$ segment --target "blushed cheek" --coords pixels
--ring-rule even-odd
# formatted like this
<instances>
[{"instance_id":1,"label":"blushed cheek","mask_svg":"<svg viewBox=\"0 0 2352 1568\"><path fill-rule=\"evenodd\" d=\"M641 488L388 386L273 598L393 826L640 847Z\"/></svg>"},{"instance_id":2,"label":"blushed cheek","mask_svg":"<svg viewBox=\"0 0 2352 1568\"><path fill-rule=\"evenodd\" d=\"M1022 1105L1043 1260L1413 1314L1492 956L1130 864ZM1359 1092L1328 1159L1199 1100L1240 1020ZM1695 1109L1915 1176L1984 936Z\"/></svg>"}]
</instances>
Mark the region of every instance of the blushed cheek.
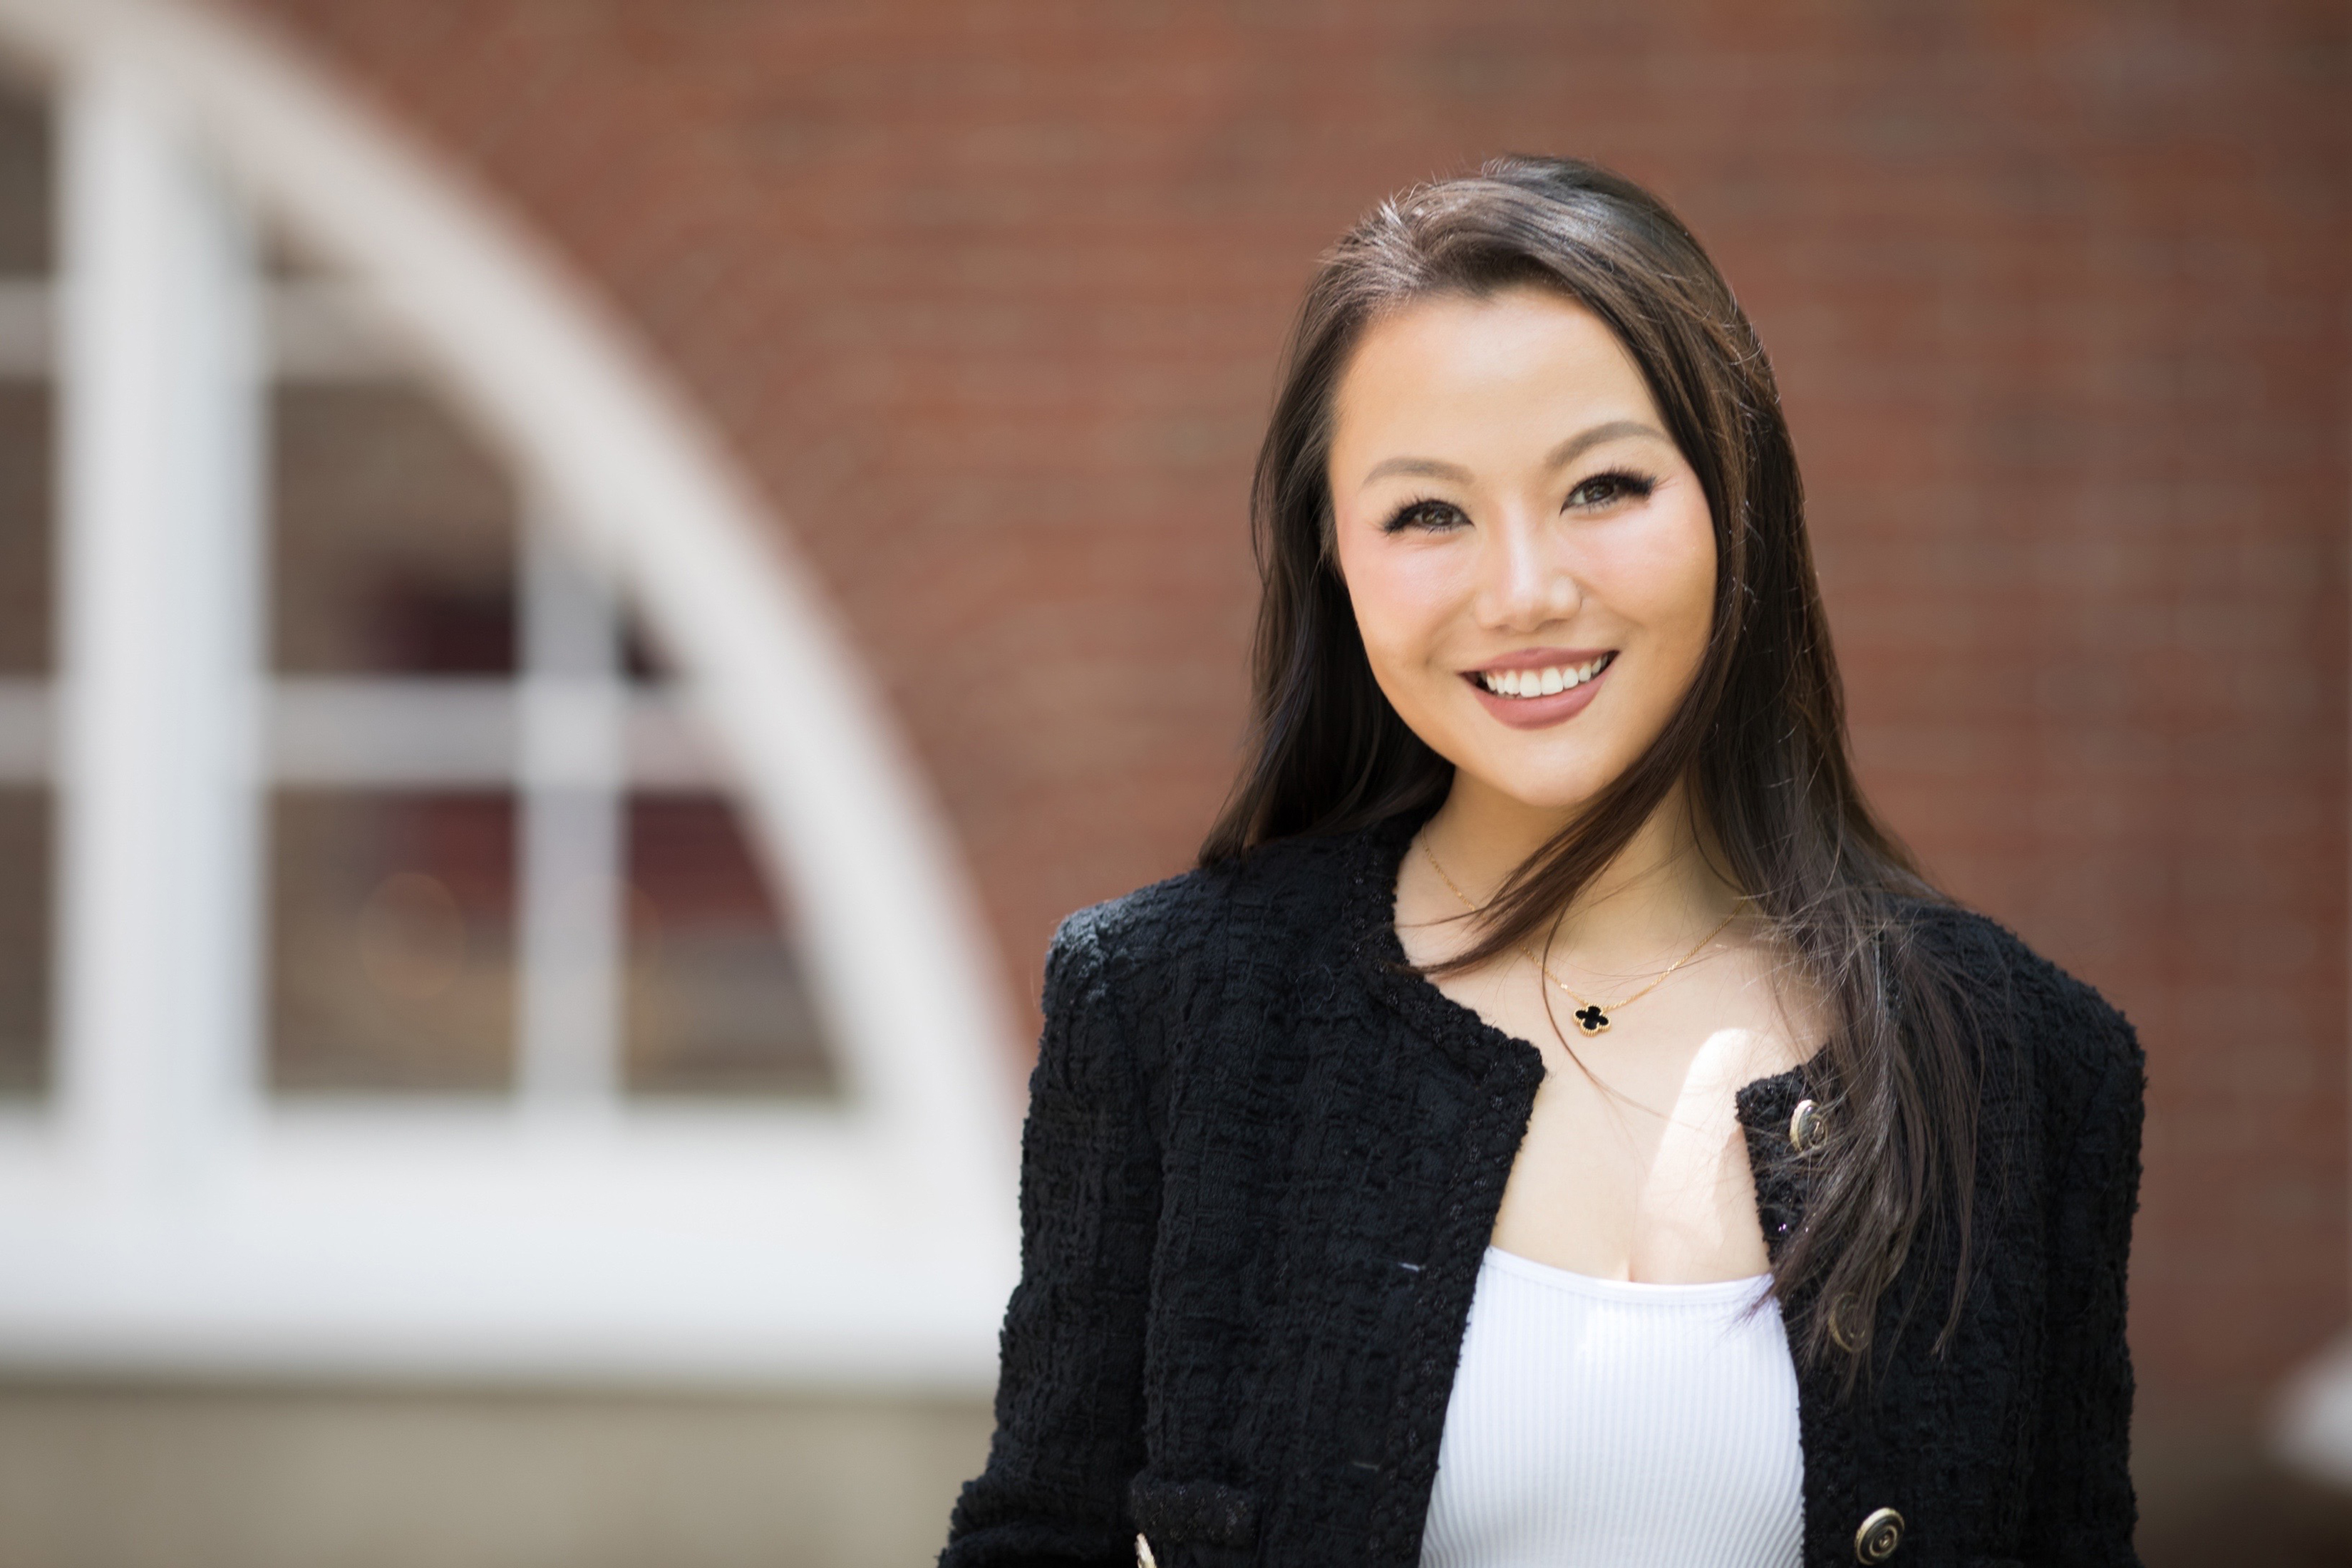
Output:
<instances>
[{"instance_id":1,"label":"blushed cheek","mask_svg":"<svg viewBox=\"0 0 2352 1568\"><path fill-rule=\"evenodd\" d=\"M1680 518L1675 549L1669 564L1674 589L1662 605L1662 620L1673 628L1673 641L1686 651L1694 674L1711 631L1716 584L1717 552L1709 517L1702 507L1696 515Z\"/></svg>"},{"instance_id":2,"label":"blushed cheek","mask_svg":"<svg viewBox=\"0 0 2352 1568\"><path fill-rule=\"evenodd\" d=\"M1383 643L1395 650L1433 645L1462 595L1459 565L1452 552L1397 547L1383 550L1376 547L1363 551L1357 565L1364 589L1360 622L1378 621Z\"/></svg>"},{"instance_id":3,"label":"blushed cheek","mask_svg":"<svg viewBox=\"0 0 2352 1568\"><path fill-rule=\"evenodd\" d=\"M1434 620L1412 593L1409 574L1360 562L1358 573L1348 580L1360 637L1377 685L1408 724L1418 729L1438 689L1433 684L1435 645Z\"/></svg>"},{"instance_id":4,"label":"blushed cheek","mask_svg":"<svg viewBox=\"0 0 2352 1568\"><path fill-rule=\"evenodd\" d=\"M1407 626L1394 618L1393 606L1374 604L1364 606L1359 613L1359 632L1377 683L1401 710L1409 714L1416 705L1416 684L1423 677L1419 646Z\"/></svg>"}]
</instances>

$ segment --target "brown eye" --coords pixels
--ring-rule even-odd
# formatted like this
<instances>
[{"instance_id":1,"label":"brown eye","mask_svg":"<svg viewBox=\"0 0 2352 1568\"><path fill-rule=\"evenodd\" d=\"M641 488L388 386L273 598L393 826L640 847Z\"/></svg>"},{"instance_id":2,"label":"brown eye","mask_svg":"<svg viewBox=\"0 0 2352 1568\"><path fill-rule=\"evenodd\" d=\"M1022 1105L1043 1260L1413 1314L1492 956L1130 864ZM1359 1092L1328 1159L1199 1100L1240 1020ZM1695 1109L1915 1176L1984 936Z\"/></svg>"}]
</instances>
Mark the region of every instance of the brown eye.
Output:
<instances>
[{"instance_id":1,"label":"brown eye","mask_svg":"<svg viewBox=\"0 0 2352 1568\"><path fill-rule=\"evenodd\" d=\"M1440 501L1424 500L1409 503L1392 514L1382 529L1388 533L1414 529L1429 531L1443 531L1467 521L1466 517L1453 504Z\"/></svg>"},{"instance_id":2,"label":"brown eye","mask_svg":"<svg viewBox=\"0 0 2352 1568\"><path fill-rule=\"evenodd\" d=\"M1591 476L1572 489L1567 499L1568 507L1590 510L1605 507L1628 500L1645 500L1654 489L1656 481L1643 476L1619 470Z\"/></svg>"}]
</instances>

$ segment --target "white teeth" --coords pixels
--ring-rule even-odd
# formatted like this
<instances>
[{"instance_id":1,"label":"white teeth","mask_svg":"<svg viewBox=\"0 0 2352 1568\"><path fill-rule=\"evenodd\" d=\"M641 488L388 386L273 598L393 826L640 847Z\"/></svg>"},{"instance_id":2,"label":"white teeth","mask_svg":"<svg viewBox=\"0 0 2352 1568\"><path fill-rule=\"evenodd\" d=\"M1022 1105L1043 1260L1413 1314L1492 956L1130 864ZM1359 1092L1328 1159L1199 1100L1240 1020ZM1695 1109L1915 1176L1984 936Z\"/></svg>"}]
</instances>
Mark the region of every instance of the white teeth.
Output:
<instances>
[{"instance_id":1,"label":"white teeth","mask_svg":"<svg viewBox=\"0 0 2352 1568\"><path fill-rule=\"evenodd\" d=\"M1483 673L1477 678L1486 690L1505 697L1526 698L1555 694L1589 681L1609 665L1614 654L1605 654L1584 664L1572 667L1554 667L1539 670L1517 669Z\"/></svg>"}]
</instances>

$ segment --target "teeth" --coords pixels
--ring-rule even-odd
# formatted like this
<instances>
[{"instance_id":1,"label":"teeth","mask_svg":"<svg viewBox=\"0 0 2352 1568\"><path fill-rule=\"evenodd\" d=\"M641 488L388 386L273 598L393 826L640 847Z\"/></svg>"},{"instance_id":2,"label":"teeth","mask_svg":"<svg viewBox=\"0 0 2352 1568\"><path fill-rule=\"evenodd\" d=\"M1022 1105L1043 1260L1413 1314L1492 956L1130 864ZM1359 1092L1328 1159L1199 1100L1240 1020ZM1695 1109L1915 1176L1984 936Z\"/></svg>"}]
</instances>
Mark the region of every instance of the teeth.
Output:
<instances>
[{"instance_id":1,"label":"teeth","mask_svg":"<svg viewBox=\"0 0 2352 1568\"><path fill-rule=\"evenodd\" d=\"M1555 694L1588 681L1611 664L1614 654L1605 654L1582 665L1536 669L1518 669L1483 673L1477 678L1486 689L1506 697L1525 698Z\"/></svg>"}]
</instances>

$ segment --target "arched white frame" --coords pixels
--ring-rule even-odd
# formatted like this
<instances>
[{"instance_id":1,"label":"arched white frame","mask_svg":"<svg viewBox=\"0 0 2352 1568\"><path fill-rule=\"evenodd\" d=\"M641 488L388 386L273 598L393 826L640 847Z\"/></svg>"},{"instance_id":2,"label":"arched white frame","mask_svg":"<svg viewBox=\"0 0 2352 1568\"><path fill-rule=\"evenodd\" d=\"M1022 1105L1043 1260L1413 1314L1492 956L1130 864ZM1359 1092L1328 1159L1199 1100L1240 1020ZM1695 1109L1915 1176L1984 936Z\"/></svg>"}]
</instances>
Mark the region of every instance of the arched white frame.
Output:
<instances>
[{"instance_id":1,"label":"arched white frame","mask_svg":"<svg viewBox=\"0 0 2352 1568\"><path fill-rule=\"evenodd\" d=\"M876 694L758 500L683 405L549 256L275 42L173 0L0 0L0 45L26 53L56 86L64 135L65 260L56 345L62 395L63 640L54 718L60 808L60 1091L51 1112L0 1131L0 1362L131 1370L790 1381L983 1388L992 1374L995 1329L1015 1264L1013 1100L1003 1001L960 862ZM536 519L643 608L721 751L762 855L800 896L811 976L843 1057L844 1103L784 1111L624 1108L525 1033L526 1091L512 1110L306 1109L264 1100L255 1062L256 811L263 778L303 752L301 693L270 701L257 657L257 422L266 329L241 204L265 211L353 278L438 384L522 474ZM616 720L601 682L530 681L518 717L523 771L611 768Z\"/></svg>"}]
</instances>

